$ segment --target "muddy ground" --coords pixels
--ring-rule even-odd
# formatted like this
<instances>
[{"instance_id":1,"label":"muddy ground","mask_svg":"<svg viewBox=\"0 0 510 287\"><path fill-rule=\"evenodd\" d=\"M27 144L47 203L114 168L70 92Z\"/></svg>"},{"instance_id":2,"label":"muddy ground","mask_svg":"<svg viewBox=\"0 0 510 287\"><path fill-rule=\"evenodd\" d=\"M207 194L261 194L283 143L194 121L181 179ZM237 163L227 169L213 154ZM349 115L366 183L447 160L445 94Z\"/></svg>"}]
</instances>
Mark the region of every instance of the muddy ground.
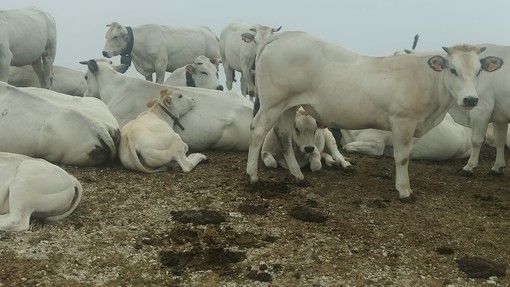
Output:
<instances>
[{"instance_id":1,"label":"muddy ground","mask_svg":"<svg viewBox=\"0 0 510 287\"><path fill-rule=\"evenodd\" d=\"M394 188L394 163L392 158L350 154L351 162L355 164L355 172L327 169L314 173L304 170L309 186L297 186L285 169L270 170L261 166L259 172L262 184L250 186L245 175L247 152L206 152L209 161L199 165L190 174L174 171L148 175L125 170L117 163L91 168L63 167L81 181L84 188L84 196L79 206L71 216L56 223L33 222L29 231L16 233L0 232L0 286L463 286L510 286L507 269L510 262L510 170L498 178L488 174L495 150L484 146L479 167L472 178L461 177L456 173L467 161L460 160L444 162L414 161L410 163L410 178L417 200L414 204L400 203Z\"/></svg>"}]
</instances>

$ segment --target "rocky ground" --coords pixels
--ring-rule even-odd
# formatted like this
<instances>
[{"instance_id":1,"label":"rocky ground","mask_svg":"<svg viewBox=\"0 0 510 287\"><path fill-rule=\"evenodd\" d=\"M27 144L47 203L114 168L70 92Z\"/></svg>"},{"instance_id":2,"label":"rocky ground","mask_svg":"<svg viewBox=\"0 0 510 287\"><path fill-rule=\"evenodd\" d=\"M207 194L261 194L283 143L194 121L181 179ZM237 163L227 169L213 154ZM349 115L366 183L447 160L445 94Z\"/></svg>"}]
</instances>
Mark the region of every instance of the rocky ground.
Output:
<instances>
[{"instance_id":1,"label":"rocky ground","mask_svg":"<svg viewBox=\"0 0 510 287\"><path fill-rule=\"evenodd\" d=\"M316 173L304 171L309 185L297 186L286 170L258 168L262 183L250 187L245 174L247 153L227 152L205 152L210 159L188 174L176 171L148 175L125 170L117 163L91 168L63 167L81 181L84 188L84 196L79 206L71 216L56 223L33 222L29 231L14 233L0 232L0 286L460 286L510 286L510 277L506 277L510 255L510 174L497 177L488 174L495 151L485 146L475 177L462 178L457 173L467 160L442 162L414 161L410 163L410 178L417 200L414 204L400 203L394 188L394 163L392 158L348 154L355 166L354 173L326 168Z\"/></svg>"}]
</instances>

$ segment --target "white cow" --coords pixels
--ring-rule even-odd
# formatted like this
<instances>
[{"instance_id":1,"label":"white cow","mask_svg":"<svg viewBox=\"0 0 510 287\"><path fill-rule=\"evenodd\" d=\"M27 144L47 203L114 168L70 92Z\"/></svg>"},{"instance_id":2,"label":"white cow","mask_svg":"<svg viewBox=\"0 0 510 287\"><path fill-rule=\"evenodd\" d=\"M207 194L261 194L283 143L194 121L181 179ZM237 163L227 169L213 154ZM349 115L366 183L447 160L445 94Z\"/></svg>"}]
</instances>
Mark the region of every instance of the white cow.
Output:
<instances>
[{"instance_id":1,"label":"white cow","mask_svg":"<svg viewBox=\"0 0 510 287\"><path fill-rule=\"evenodd\" d=\"M473 151L466 166L464 166L460 174L464 176L471 176L478 165L480 150L486 136L488 124L492 122L493 128L493 144L496 148L496 157L495 162L490 171L497 175L502 174L503 170L506 165L504 156L505 142L507 138L508 123L510 123L510 83L509 79L510 73L510 66L505 64L502 68L491 74L482 74L479 78L477 86L477 91L480 96L480 101L479 105L470 111L466 111L453 107L450 112L457 123L472 127L472 141ZM483 55L494 55L500 58L508 64L510 61L510 47L491 44L477 45L487 47ZM496 62L488 62L484 68L487 69L496 69L499 67Z\"/></svg>"},{"instance_id":2,"label":"white cow","mask_svg":"<svg viewBox=\"0 0 510 287\"><path fill-rule=\"evenodd\" d=\"M41 87L48 88L51 86L51 77L56 53L57 39L56 26L53 17L47 13L35 7L31 7L23 9L0 11L0 81L8 82L10 66L18 66L31 65L38 77Z\"/></svg>"},{"instance_id":3,"label":"white cow","mask_svg":"<svg viewBox=\"0 0 510 287\"><path fill-rule=\"evenodd\" d=\"M121 55L121 62L124 64L130 64L132 58L136 70L140 73L149 81L153 80L152 74L156 72L156 83L164 83L165 71L172 72L176 69L184 66L193 62L195 58L201 55L211 58L220 59L218 39L211 29L204 26L189 28L178 28L152 24L148 24L135 27L123 26L116 22L114 22L106 26L110 27L105 36L106 42L102 53L105 57L110 58L114 56Z\"/></svg>"},{"instance_id":4,"label":"white cow","mask_svg":"<svg viewBox=\"0 0 510 287\"><path fill-rule=\"evenodd\" d=\"M223 86L220 84L218 72L218 66L220 61L217 59L210 59L202 55L195 59L192 63L174 70L165 81L164 84L174 86L184 86L211 89L223 90Z\"/></svg>"},{"instance_id":5,"label":"white cow","mask_svg":"<svg viewBox=\"0 0 510 287\"><path fill-rule=\"evenodd\" d=\"M57 92L74 96L83 96L87 89L87 83L84 77L85 73L72 69L55 65L53 67L53 81L50 89ZM41 87L39 80L32 67L27 65L19 67L12 66L10 69L8 83L18 87Z\"/></svg>"},{"instance_id":6,"label":"white cow","mask_svg":"<svg viewBox=\"0 0 510 287\"><path fill-rule=\"evenodd\" d=\"M34 157L43 158L51 162L73 165L93 166L114 158L116 154L116 145L119 139L119 127L116 120L103 102L97 99L77 97L73 97L42 88L19 88L0 82L0 151L16 153Z\"/></svg>"},{"instance_id":7,"label":"white cow","mask_svg":"<svg viewBox=\"0 0 510 287\"><path fill-rule=\"evenodd\" d=\"M471 129L458 124L453 119L448 112L441 122L420 138L414 138L410 155L410 159L438 160L460 159L469 157L472 151L471 140ZM341 129L342 136L341 143L345 151L352 152L357 152L372 155L382 155L393 156L393 137L391 131L373 129L351 130Z\"/></svg>"},{"instance_id":8,"label":"white cow","mask_svg":"<svg viewBox=\"0 0 510 287\"><path fill-rule=\"evenodd\" d=\"M263 48L258 56L256 74L256 83L260 108L256 113L251 124L251 137L247 167L247 173L252 184L258 181L257 171L258 159L264 138L271 127L278 123L278 127L284 136L284 153L290 172L299 182L305 179L295 159L291 142L292 130L297 106L303 106L308 113L327 126L345 129L373 128L393 131L394 158L396 165L396 188L402 201L412 201L408 172L409 155L411 150L413 136L421 137L433 127L441 122L451 105L455 103L468 109L474 107L478 102L478 95L475 89L477 76L481 70L493 71L503 65L502 60L496 57L489 57L479 60L478 55L483 49L468 45L462 45L445 48L446 56L417 54L383 57L372 57L362 56L321 40L302 32L284 32Z\"/></svg>"},{"instance_id":9,"label":"white cow","mask_svg":"<svg viewBox=\"0 0 510 287\"><path fill-rule=\"evenodd\" d=\"M43 218L49 221L56 221L65 218L73 212L79 203L83 192L82 187L78 180L61 168L42 159L36 159L22 155L10 153L0 152L0 230L9 231L28 231L31 218Z\"/></svg>"},{"instance_id":10,"label":"white cow","mask_svg":"<svg viewBox=\"0 0 510 287\"><path fill-rule=\"evenodd\" d=\"M119 149L119 157L124 167L137 171L148 173L152 173L165 171L177 165L186 173L190 172L196 165L207 158L204 154L194 153L187 156L188 146L173 129L174 121L192 109L194 105L194 100L175 90L166 89L161 91L161 95L156 101L149 104L149 109L142 113L135 119L127 123L121 130L121 137Z\"/></svg>"},{"instance_id":11,"label":"white cow","mask_svg":"<svg viewBox=\"0 0 510 287\"><path fill-rule=\"evenodd\" d=\"M255 85L253 72L258 44L262 44L272 36L274 32L280 31L281 27L277 28L272 28L258 24L256 25L239 21L235 21L224 28L220 36L220 48L221 58L226 78L226 85L229 91L232 89L232 84L235 80L235 71L241 72L241 90L244 95L248 94L253 98L255 94Z\"/></svg>"},{"instance_id":12,"label":"white cow","mask_svg":"<svg viewBox=\"0 0 510 287\"><path fill-rule=\"evenodd\" d=\"M174 87L179 91L195 100L195 107L180 119L178 124L173 127L192 151L201 151L210 149L217 150L228 150L247 151L249 143L249 127L253 112L253 103L235 92L228 92L206 89L187 87ZM85 96L91 96L96 97L104 101L119 123L121 127L147 109L145 103L158 97L161 90L170 87L168 86L149 82L142 79L130 77L119 73L116 69L122 72L126 67L122 65L113 67L108 61L101 59L80 62L89 66L86 76L89 87Z\"/></svg>"},{"instance_id":13,"label":"white cow","mask_svg":"<svg viewBox=\"0 0 510 287\"><path fill-rule=\"evenodd\" d=\"M315 119L306 113L301 107L297 112L292 135L292 140L294 149L294 153L300 168L310 165L312 172L318 171L322 168L321 157L328 167L340 166L344 169L352 169L351 165L339 152L335 138L329 129L325 127L319 127ZM280 137L278 129L272 128L266 136L262 147L261 156L266 166L275 168L279 165L288 169L283 153L282 145L279 140Z\"/></svg>"}]
</instances>

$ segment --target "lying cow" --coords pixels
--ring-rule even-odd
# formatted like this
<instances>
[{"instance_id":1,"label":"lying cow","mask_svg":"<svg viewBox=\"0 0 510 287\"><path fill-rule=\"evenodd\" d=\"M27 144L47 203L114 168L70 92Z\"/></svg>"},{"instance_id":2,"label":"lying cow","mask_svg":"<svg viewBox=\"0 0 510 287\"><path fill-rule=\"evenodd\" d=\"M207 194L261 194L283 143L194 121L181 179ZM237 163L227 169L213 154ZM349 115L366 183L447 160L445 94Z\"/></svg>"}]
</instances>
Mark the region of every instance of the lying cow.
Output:
<instances>
[{"instance_id":1,"label":"lying cow","mask_svg":"<svg viewBox=\"0 0 510 287\"><path fill-rule=\"evenodd\" d=\"M220 59L218 38L210 28L204 26L189 28L180 28L151 24L133 27L123 26L116 22L114 22L106 26L110 27L105 36L106 40L102 55L108 58L119 55L123 56L120 61L124 64L130 64L132 59L136 69L140 73L148 80L152 82L153 78L152 74L156 72L156 83L164 83L165 71L171 72L190 63L192 63L196 57L203 55L210 58Z\"/></svg>"},{"instance_id":2,"label":"lying cow","mask_svg":"<svg viewBox=\"0 0 510 287\"><path fill-rule=\"evenodd\" d=\"M410 159L439 160L460 159L469 157L472 151L471 140L471 129L460 125L455 122L448 112L441 122L420 138L414 138L410 155ZM393 156L393 136L391 132L387 131L374 129L352 130L341 129L342 138L341 143L345 151L362 153L372 155L382 155Z\"/></svg>"},{"instance_id":3,"label":"lying cow","mask_svg":"<svg viewBox=\"0 0 510 287\"><path fill-rule=\"evenodd\" d=\"M362 56L321 40L302 32L283 32L261 49L257 62L256 75L256 83L260 108L256 113L251 124L251 138L246 171L252 184L258 181L257 168L259 155L264 139L270 128L277 124L282 136L284 154L291 173L300 182L304 177L295 158L291 141L295 112L298 106L303 106L307 112L319 121L330 127L345 129L355 129L374 128L392 131L396 172L395 186L402 201L412 201L408 170L408 166L413 136L420 137L427 133L430 129L441 122L453 102L467 109L475 107L479 100L475 85L480 70L491 72L504 65L500 58L490 56L479 60L478 55L486 49L468 45L461 45L445 48L446 56L417 54L383 57L372 57Z\"/></svg>"},{"instance_id":4,"label":"lying cow","mask_svg":"<svg viewBox=\"0 0 510 287\"><path fill-rule=\"evenodd\" d=\"M164 171L178 164L183 172L189 173L199 162L207 159L205 155L198 153L194 153L187 156L188 147L173 129L174 121L178 121L179 117L185 114L193 108L194 102L191 98L184 96L179 92L174 90L166 89L161 91L161 94L156 103L149 104L149 109L141 114L135 119L127 123L121 130L121 137L119 149L119 156L124 167L137 171L148 173L152 173Z\"/></svg>"},{"instance_id":5,"label":"lying cow","mask_svg":"<svg viewBox=\"0 0 510 287\"><path fill-rule=\"evenodd\" d=\"M337 144L333 135L329 129L325 127L318 127L316 120L306 113L303 109L299 109L296 114L292 139L295 157L301 169L309 164L312 172L319 171L322 167L321 159L322 157L328 167L337 166L342 166L343 169L352 169L351 164L345 160L338 150ZM264 162L267 167L275 168L279 165L288 169L283 153L282 145L279 140L280 136L277 129L272 128L268 133L265 138L262 148L261 156ZM331 154L328 154L325 150L326 147Z\"/></svg>"},{"instance_id":6,"label":"lying cow","mask_svg":"<svg viewBox=\"0 0 510 287\"><path fill-rule=\"evenodd\" d=\"M57 34L55 21L52 16L45 12L34 7L30 7L24 9L0 11L0 28L1 32L0 43L0 81L8 82L10 66L18 66L31 65L38 77L41 88L50 88L53 67L53 63L55 59L57 43Z\"/></svg>"},{"instance_id":7,"label":"lying cow","mask_svg":"<svg viewBox=\"0 0 510 287\"><path fill-rule=\"evenodd\" d=\"M62 164L88 166L97 165L114 158L116 154L116 148L119 138L119 127L116 120L103 102L97 99L77 97L72 97L49 90L40 88L19 88L0 82L0 151L16 153L45 159L51 162L57 162Z\"/></svg>"},{"instance_id":8,"label":"lying cow","mask_svg":"<svg viewBox=\"0 0 510 287\"><path fill-rule=\"evenodd\" d=\"M54 65L53 68L53 80L50 89L57 92L74 96L83 96L87 89L87 83L84 77L84 73L73 69ZM8 83L18 87L41 87L37 76L32 67L27 65L28 66L17 67L11 66L9 76Z\"/></svg>"},{"instance_id":9,"label":"lying cow","mask_svg":"<svg viewBox=\"0 0 510 287\"><path fill-rule=\"evenodd\" d=\"M164 84L174 86L180 86L197 87L201 88L223 90L223 86L220 84L218 70L219 61L216 59L210 59L202 55L195 59L192 63L177 69L165 80Z\"/></svg>"},{"instance_id":10,"label":"lying cow","mask_svg":"<svg viewBox=\"0 0 510 287\"><path fill-rule=\"evenodd\" d=\"M22 155L10 153L0 152L0 230L9 231L25 231L29 229L30 218L40 218L50 221L56 221L64 218L71 214L76 208L80 201L83 192L82 187L78 180L61 168L42 159L36 159Z\"/></svg>"},{"instance_id":11,"label":"lying cow","mask_svg":"<svg viewBox=\"0 0 510 287\"><path fill-rule=\"evenodd\" d=\"M181 118L180 122L184 129L176 125L172 128L177 132L192 151L215 150L226 150L247 151L249 143L249 126L253 111L253 103L235 92L228 92L206 89L187 87L179 87L175 90L195 100L195 107ZM170 86L153 83L137 78L127 76L120 73L127 68L123 65L113 66L104 59L80 62L89 66L86 74L88 85L86 96L96 97L104 101L119 123L121 127L147 109L145 103L158 97L161 90Z\"/></svg>"},{"instance_id":12,"label":"lying cow","mask_svg":"<svg viewBox=\"0 0 510 287\"><path fill-rule=\"evenodd\" d=\"M229 91L232 89L232 84L235 79L235 71L241 72L241 90L244 95L248 94L253 98L255 94L255 84L252 70L254 69L256 55L258 47L258 44L262 44L271 37L274 33L279 31L281 27L275 29L261 25L255 25L239 21L235 21L224 28L220 36L220 52L226 78L226 85ZM255 40L254 31L257 37Z\"/></svg>"}]
</instances>

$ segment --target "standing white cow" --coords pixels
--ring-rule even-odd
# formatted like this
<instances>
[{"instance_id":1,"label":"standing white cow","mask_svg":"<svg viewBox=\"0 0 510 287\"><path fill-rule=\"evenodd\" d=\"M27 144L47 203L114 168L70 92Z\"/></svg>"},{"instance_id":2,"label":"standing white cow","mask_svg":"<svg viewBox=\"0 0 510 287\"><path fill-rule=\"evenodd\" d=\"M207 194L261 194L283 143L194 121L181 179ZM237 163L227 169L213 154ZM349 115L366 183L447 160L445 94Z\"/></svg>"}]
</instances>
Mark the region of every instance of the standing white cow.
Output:
<instances>
[{"instance_id":1,"label":"standing white cow","mask_svg":"<svg viewBox=\"0 0 510 287\"><path fill-rule=\"evenodd\" d=\"M53 80L50 89L57 92L74 96L83 96L87 89L87 83L85 79L85 73L72 69L55 65L53 67ZM32 68L28 65L19 67L12 66L10 70L8 83L18 87L41 87L40 83L36 74Z\"/></svg>"},{"instance_id":2,"label":"standing white cow","mask_svg":"<svg viewBox=\"0 0 510 287\"><path fill-rule=\"evenodd\" d=\"M195 108L183 116L173 128L177 132L192 151L201 151L210 149L217 150L231 150L244 151L248 150L250 129L249 128L253 112L253 103L235 92L231 92L189 87L174 87L179 91L195 100ZM120 73L127 68L123 65L113 67L109 62L103 59L80 62L89 66L86 75L88 86L86 96L92 96L103 100L119 123L121 127L131 120L135 118L142 112L146 110L146 103L158 97L161 90L170 87L165 85L149 82L142 79L127 76Z\"/></svg>"},{"instance_id":3,"label":"standing white cow","mask_svg":"<svg viewBox=\"0 0 510 287\"><path fill-rule=\"evenodd\" d=\"M351 165L339 152L335 138L329 129L325 127L319 127L315 119L309 115L301 107L296 113L296 117L292 136L292 140L295 156L301 169L309 164L312 172L319 171L322 167L321 159L323 159L328 167L336 166L340 166L344 169L352 169ZM288 169L288 167L283 155L283 149L279 140L280 136L279 132L277 128L272 128L266 136L262 147L261 156L266 166L275 168L279 165Z\"/></svg>"},{"instance_id":4,"label":"standing white cow","mask_svg":"<svg viewBox=\"0 0 510 287\"><path fill-rule=\"evenodd\" d=\"M42 159L36 159L22 155L10 153L0 152L0 230L9 231L28 231L31 218L43 218L49 221L56 221L65 218L73 212L79 203L83 192L82 187L78 180L61 168Z\"/></svg>"},{"instance_id":5,"label":"standing white cow","mask_svg":"<svg viewBox=\"0 0 510 287\"><path fill-rule=\"evenodd\" d=\"M220 48L221 58L226 78L226 85L229 91L232 89L232 84L235 80L235 71L241 72L241 91L244 95L248 94L253 98L256 92L253 72L257 50L259 45L263 45L274 33L279 31L282 27L276 28L272 28L258 24L256 25L239 21L235 21L224 28L220 36Z\"/></svg>"},{"instance_id":6,"label":"standing white cow","mask_svg":"<svg viewBox=\"0 0 510 287\"><path fill-rule=\"evenodd\" d=\"M218 38L210 28L203 26L188 28L178 28L152 24L148 24L135 27L123 26L116 22L114 22L106 26L110 27L105 36L106 42L102 53L105 57L110 58L114 56L121 55L121 63L130 65L132 59L136 69L140 73L149 81L153 80L152 74L156 72L156 83L164 83L165 71L172 72L176 69L184 66L193 62L195 58L201 55L211 58L220 59Z\"/></svg>"},{"instance_id":7,"label":"standing white cow","mask_svg":"<svg viewBox=\"0 0 510 287\"><path fill-rule=\"evenodd\" d=\"M220 84L218 72L218 66L220 61L217 59L210 59L202 55L195 59L192 63L174 70L165 81L164 84L174 86L184 86L211 89L223 90L223 86Z\"/></svg>"},{"instance_id":8,"label":"standing white cow","mask_svg":"<svg viewBox=\"0 0 510 287\"><path fill-rule=\"evenodd\" d=\"M46 88L50 88L54 60L56 55L57 39L56 25L52 16L45 12L35 7L31 7L23 9L0 11L0 81L8 82L10 66L18 66L31 65L38 77L41 87Z\"/></svg>"},{"instance_id":9,"label":"standing white cow","mask_svg":"<svg viewBox=\"0 0 510 287\"><path fill-rule=\"evenodd\" d=\"M104 103L97 99L77 97L73 97L42 88L19 88L0 82L0 151L16 153L34 157L43 158L51 162L73 165L91 166L100 164L115 157L120 136L118 123Z\"/></svg>"},{"instance_id":10,"label":"standing white cow","mask_svg":"<svg viewBox=\"0 0 510 287\"><path fill-rule=\"evenodd\" d=\"M304 177L296 161L291 143L291 139L296 107L302 105L309 114L327 126L350 129L374 128L393 131L394 156L396 167L396 181L395 186L402 201L412 201L408 172L409 155L411 150L413 136L421 137L433 127L441 122L453 102L468 109L474 107L478 102L478 95L475 89L477 76L481 70L492 71L503 65L502 60L496 57L487 57L479 60L478 55L483 49L468 45L461 45L443 49L447 52L446 57L435 55L409 55L382 57L372 57L362 56L321 40L302 32L284 32L263 48L258 56L256 74L256 78L260 108L256 113L251 124L251 138L246 171L252 184L258 181L257 171L258 159L264 138L271 127L278 123L278 127L283 135L284 153L290 172L300 182Z\"/></svg>"},{"instance_id":11,"label":"standing white cow","mask_svg":"<svg viewBox=\"0 0 510 287\"><path fill-rule=\"evenodd\" d=\"M149 109L143 112L135 119L127 123L121 130L121 139L119 149L119 157L124 167L137 171L148 173L152 173L165 171L177 165L186 173L190 172L196 165L207 158L204 154L194 153L187 156L188 146L173 129L174 121L192 109L194 105L194 100L175 90L164 89L157 100L149 104Z\"/></svg>"},{"instance_id":12,"label":"standing white cow","mask_svg":"<svg viewBox=\"0 0 510 287\"><path fill-rule=\"evenodd\" d=\"M471 138L471 129L456 123L448 112L442 121L420 138L414 138L410 155L410 159L438 160L460 159L469 157L472 151ZM352 152L356 152L373 155L382 155L393 156L393 137L391 131L373 129L353 130L341 129L342 136L341 143L345 151Z\"/></svg>"},{"instance_id":13,"label":"standing white cow","mask_svg":"<svg viewBox=\"0 0 510 287\"><path fill-rule=\"evenodd\" d=\"M464 166L460 174L464 176L471 176L478 165L480 151L486 137L488 124L492 121L493 131L493 144L496 148L496 158L491 170L492 174L501 175L506 164L504 156L505 142L507 138L508 123L510 123L510 83L509 79L510 73L510 66L505 64L502 68L493 73L480 75L477 85L477 91L480 95L480 101L478 106L468 112L453 106L450 112L457 123L472 127L472 142L473 150L466 166ZM483 46L487 48L484 54L494 55L509 63L510 61L510 47L491 44L482 44L478 47ZM495 70L499 68L495 63L489 62L482 68Z\"/></svg>"}]
</instances>

